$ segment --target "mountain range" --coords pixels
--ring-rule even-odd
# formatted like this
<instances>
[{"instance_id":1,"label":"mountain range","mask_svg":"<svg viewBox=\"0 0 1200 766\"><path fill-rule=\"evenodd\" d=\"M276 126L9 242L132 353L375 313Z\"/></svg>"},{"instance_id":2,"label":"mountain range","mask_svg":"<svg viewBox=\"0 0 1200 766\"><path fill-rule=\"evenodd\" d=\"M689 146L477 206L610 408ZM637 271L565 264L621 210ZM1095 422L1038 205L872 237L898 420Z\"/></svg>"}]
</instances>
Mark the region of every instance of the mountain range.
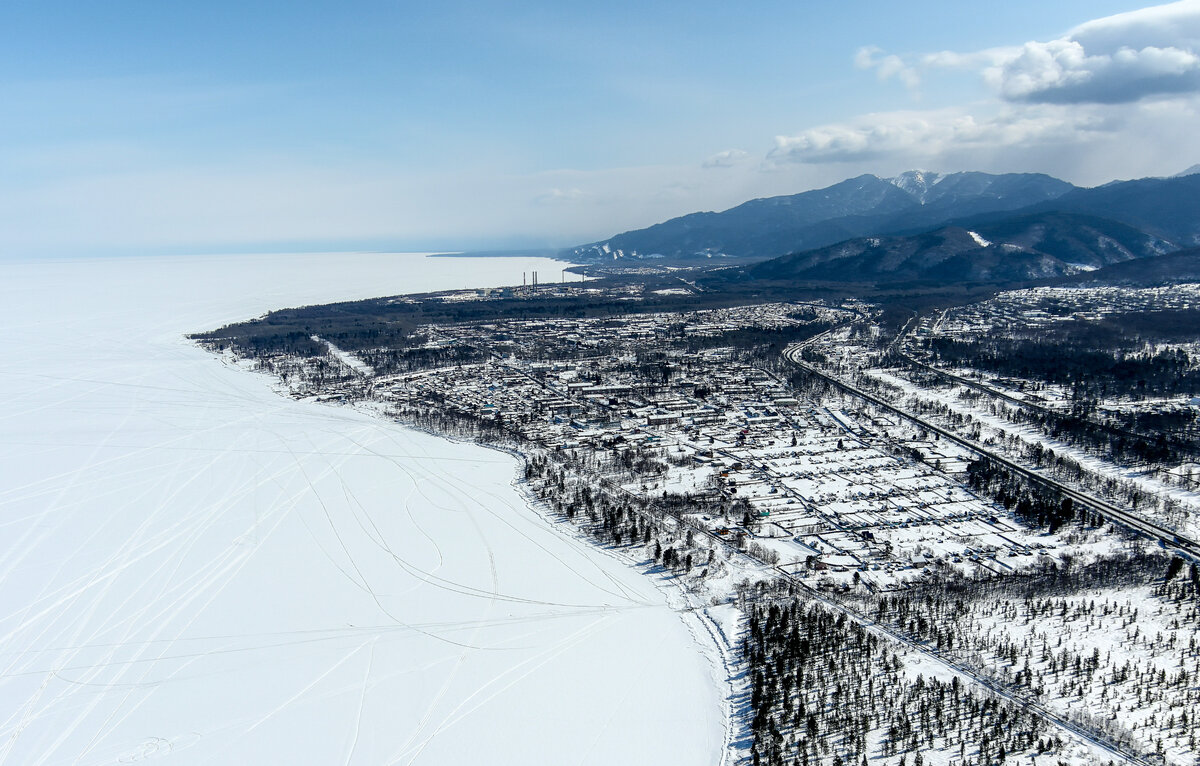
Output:
<instances>
[{"instance_id":1,"label":"mountain range","mask_svg":"<svg viewBox=\"0 0 1200 766\"><path fill-rule=\"evenodd\" d=\"M792 195L752 200L723 212L694 213L565 251L560 256L580 261L664 259L673 263L744 265L738 272L748 279L785 279L853 282L962 281L1004 282L1067 275L1200 245L1200 175L1192 168L1177 176L1116 182L1085 189L1043 174L932 173L914 170L889 179L865 174L822 189Z\"/></svg>"},{"instance_id":2,"label":"mountain range","mask_svg":"<svg viewBox=\"0 0 1200 766\"><path fill-rule=\"evenodd\" d=\"M772 257L831 244L854 237L897 232L914 226L935 225L952 218L996 211L1011 210L1060 197L1075 188L1069 183L1041 174L992 175L981 173L958 173L944 176L912 170L891 180L865 174L825 188L792 195L751 200L724 212L697 212L565 252L568 257L590 259L663 257L685 259L719 257L752 258Z\"/></svg>"}]
</instances>

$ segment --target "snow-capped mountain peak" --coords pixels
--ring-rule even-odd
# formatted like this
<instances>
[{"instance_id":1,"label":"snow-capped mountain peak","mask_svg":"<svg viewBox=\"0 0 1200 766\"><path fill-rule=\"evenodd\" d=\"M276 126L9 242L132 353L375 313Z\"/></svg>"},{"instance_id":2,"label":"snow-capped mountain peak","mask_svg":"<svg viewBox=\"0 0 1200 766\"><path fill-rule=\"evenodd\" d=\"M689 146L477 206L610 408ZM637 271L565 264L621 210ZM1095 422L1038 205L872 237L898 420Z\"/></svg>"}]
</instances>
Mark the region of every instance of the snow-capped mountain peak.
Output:
<instances>
[{"instance_id":1,"label":"snow-capped mountain peak","mask_svg":"<svg viewBox=\"0 0 1200 766\"><path fill-rule=\"evenodd\" d=\"M909 193L923 204L928 191L944 177L940 173L920 170L911 170L886 180L898 188Z\"/></svg>"}]
</instances>

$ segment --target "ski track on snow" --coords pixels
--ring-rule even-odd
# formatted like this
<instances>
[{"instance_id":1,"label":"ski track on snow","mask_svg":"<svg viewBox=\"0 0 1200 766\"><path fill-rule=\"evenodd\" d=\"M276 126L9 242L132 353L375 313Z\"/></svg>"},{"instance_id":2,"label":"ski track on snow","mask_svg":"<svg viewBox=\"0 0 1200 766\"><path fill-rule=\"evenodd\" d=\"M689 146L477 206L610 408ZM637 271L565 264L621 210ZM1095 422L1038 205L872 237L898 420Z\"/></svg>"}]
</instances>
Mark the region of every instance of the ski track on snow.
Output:
<instances>
[{"instance_id":1,"label":"ski track on snow","mask_svg":"<svg viewBox=\"0 0 1200 766\"><path fill-rule=\"evenodd\" d=\"M0 378L0 643L0 764L103 764L153 758L192 765L225 762L452 764L467 762L715 763L724 757L723 731L681 728L680 719L709 723L723 696L688 626L648 578L541 517L512 485L515 461L499 453L414 432L348 408L292 401L274 392L272 379L202 351L181 336L285 306L454 287L467 272L475 283L500 284L536 263L490 258L467 270L460 261L403 256L349 255L82 259L72 262L0 262L0 310L10 355Z\"/></svg>"}]
</instances>

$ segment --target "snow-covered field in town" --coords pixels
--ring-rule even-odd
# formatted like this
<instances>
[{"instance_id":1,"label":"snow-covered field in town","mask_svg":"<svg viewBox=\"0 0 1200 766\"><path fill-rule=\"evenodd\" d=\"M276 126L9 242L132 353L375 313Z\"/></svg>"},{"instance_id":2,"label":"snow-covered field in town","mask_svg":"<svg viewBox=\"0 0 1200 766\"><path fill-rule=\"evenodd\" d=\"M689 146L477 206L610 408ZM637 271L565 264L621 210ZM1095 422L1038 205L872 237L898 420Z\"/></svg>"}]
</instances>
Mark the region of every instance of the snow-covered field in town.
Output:
<instances>
[{"instance_id":1,"label":"snow-covered field in town","mask_svg":"<svg viewBox=\"0 0 1200 766\"><path fill-rule=\"evenodd\" d=\"M722 678L652 581L539 517L512 485L516 461L504 454L413 432L347 408L294 401L274 392L272 379L222 362L182 336L281 307L407 292L515 283L524 271L558 272L560 263L509 259L429 259L412 255L255 255L0 262L0 316L5 361L0 366L0 764L108 764L160 758L175 763L345 764L718 763L724 735Z\"/></svg>"}]
</instances>

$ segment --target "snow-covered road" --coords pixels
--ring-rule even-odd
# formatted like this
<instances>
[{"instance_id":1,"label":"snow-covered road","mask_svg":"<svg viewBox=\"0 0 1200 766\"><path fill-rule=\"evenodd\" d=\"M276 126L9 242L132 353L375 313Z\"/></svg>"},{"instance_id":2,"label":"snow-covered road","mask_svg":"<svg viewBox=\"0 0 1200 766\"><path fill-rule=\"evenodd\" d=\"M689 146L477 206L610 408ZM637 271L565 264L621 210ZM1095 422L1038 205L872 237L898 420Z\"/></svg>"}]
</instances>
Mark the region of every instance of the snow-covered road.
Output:
<instances>
[{"instance_id":1,"label":"snow-covered road","mask_svg":"<svg viewBox=\"0 0 1200 766\"><path fill-rule=\"evenodd\" d=\"M109 764L164 757L176 763L351 764L716 763L723 739L721 687L683 622L648 579L540 519L510 485L516 463L507 455L408 431L347 408L297 402L275 394L268 378L227 365L183 340L182 335L284 306L413 291L510 283L539 262L508 259L449 260L379 255L262 256L254 255L0 263L0 733L0 764Z\"/></svg>"}]
</instances>

